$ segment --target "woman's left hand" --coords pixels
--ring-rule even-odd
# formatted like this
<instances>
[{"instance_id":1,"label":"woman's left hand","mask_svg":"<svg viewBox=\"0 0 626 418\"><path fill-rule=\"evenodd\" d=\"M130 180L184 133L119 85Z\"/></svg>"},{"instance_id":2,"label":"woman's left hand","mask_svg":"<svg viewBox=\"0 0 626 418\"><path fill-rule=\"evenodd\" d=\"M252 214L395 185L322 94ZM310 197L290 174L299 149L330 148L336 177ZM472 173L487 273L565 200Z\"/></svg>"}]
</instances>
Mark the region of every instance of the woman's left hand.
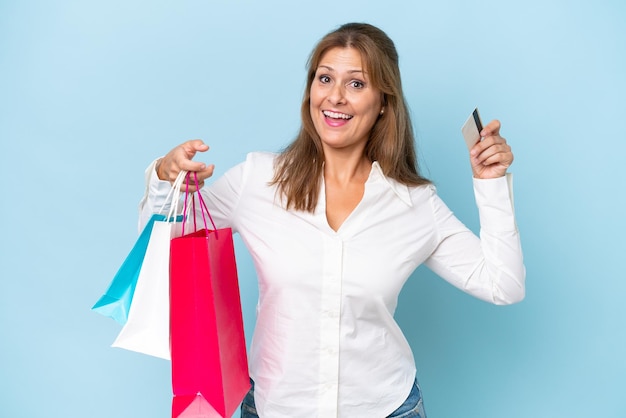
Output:
<instances>
[{"instance_id":1,"label":"woman's left hand","mask_svg":"<svg viewBox=\"0 0 626 418\"><path fill-rule=\"evenodd\" d=\"M470 160L474 178L487 179L501 177L505 175L508 167L511 165L514 159L511 149L504 138L500 136L499 132L501 125L498 120L493 120L487 125L483 129L480 134L483 139L476 144L470 151Z\"/></svg>"}]
</instances>

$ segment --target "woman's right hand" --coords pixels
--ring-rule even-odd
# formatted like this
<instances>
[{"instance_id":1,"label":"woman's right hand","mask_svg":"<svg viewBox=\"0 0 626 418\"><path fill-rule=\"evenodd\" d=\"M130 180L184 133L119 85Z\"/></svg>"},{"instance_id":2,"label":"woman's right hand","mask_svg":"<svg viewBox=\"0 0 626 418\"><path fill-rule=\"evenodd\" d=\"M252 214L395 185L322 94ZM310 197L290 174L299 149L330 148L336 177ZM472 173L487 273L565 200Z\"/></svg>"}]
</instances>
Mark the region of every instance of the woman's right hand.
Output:
<instances>
[{"instance_id":1,"label":"woman's right hand","mask_svg":"<svg viewBox=\"0 0 626 418\"><path fill-rule=\"evenodd\" d=\"M155 168L159 179L168 181L173 184L180 171L184 170L197 173L198 185L201 189L205 180L213 174L214 165L207 165L201 162L191 161L197 152L205 152L210 148L201 140L198 139L185 142L174 148L158 161ZM189 191L194 192L196 189L194 182L190 182L189 187Z\"/></svg>"}]
</instances>

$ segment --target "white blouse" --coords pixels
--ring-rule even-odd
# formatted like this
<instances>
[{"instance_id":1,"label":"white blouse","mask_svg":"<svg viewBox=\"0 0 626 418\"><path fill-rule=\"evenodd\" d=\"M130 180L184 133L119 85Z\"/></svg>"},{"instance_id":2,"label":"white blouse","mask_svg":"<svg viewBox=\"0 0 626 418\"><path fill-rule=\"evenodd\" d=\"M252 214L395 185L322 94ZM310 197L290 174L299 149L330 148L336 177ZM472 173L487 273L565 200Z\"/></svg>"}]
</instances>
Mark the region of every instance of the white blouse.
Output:
<instances>
[{"instance_id":1,"label":"white blouse","mask_svg":"<svg viewBox=\"0 0 626 418\"><path fill-rule=\"evenodd\" d=\"M525 275L519 236L515 222L510 177L473 181L481 225L480 240L459 221L437 195L433 185L408 187L384 176L378 164L374 162L360 203L336 232L328 225L325 213L325 190L323 184L315 213L285 210L276 187L267 185L273 177L274 153L250 153L246 160L202 190L217 227L230 227L241 236L254 260L259 282L259 296L256 325L249 353L250 374L255 382L255 403L260 417L276 418L385 417L402 404L410 392L416 371L411 349L393 316L402 286L417 266L423 263L451 284L476 297L495 304L509 304L523 300ZM154 163L146 171L147 189L140 206L140 228L161 206L171 185L155 176Z\"/></svg>"}]
</instances>

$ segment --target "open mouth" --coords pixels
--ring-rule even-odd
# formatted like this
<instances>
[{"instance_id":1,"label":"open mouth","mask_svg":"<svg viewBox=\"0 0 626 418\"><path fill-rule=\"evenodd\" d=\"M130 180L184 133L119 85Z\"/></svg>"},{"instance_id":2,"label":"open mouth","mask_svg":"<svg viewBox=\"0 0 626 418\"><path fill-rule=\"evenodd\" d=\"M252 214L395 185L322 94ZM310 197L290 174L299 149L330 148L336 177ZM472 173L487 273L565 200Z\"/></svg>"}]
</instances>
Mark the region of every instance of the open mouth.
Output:
<instances>
[{"instance_id":1,"label":"open mouth","mask_svg":"<svg viewBox=\"0 0 626 418\"><path fill-rule=\"evenodd\" d=\"M354 116L346 114L337 112L334 112L325 110L321 113L323 113L325 117L333 119L345 120L349 120Z\"/></svg>"}]
</instances>

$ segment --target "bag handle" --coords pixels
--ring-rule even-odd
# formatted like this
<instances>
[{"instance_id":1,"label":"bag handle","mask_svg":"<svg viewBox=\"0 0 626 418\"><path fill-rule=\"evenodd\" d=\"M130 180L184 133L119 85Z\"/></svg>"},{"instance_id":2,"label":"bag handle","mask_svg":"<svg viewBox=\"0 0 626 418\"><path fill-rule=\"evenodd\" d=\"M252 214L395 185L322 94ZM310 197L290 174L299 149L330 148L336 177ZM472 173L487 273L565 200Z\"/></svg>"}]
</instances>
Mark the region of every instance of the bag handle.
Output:
<instances>
[{"instance_id":1,"label":"bag handle","mask_svg":"<svg viewBox=\"0 0 626 418\"><path fill-rule=\"evenodd\" d=\"M197 192L197 196L200 204L200 211L203 219L204 227L206 231L206 235L208 238L208 230L209 230L206 219L205 212L208 217L215 233L217 238L217 228L214 222L200 191L196 172L193 172L194 177L194 181L196 188ZM191 173L186 174L186 180L184 206L183 210L186 218L188 211L188 198L191 194L191 200L193 208L194 227L194 231L197 231L195 212L195 193L189 193L189 178ZM184 217L183 224L183 228L182 233L184 236L184 230L186 222Z\"/></svg>"},{"instance_id":2,"label":"bag handle","mask_svg":"<svg viewBox=\"0 0 626 418\"><path fill-rule=\"evenodd\" d=\"M185 210L183 210L183 213L179 213L180 207L180 196L181 192L182 184L185 179L188 172L182 169L177 176L170 189L161 207L157 213L163 215L165 208L168 204L170 205L165 221L169 223L175 223L180 216L185 214Z\"/></svg>"},{"instance_id":3,"label":"bag handle","mask_svg":"<svg viewBox=\"0 0 626 418\"><path fill-rule=\"evenodd\" d=\"M167 222L175 222L178 217L185 214L185 210L183 208L183 213L179 213L179 206L182 184L185 179L188 172L184 170L181 170L174 181L170 190L159 212L161 215L165 206L170 202L170 207L166 219Z\"/></svg>"},{"instance_id":4,"label":"bag handle","mask_svg":"<svg viewBox=\"0 0 626 418\"><path fill-rule=\"evenodd\" d=\"M177 192L178 188L177 189L176 185L182 185L182 180L183 180L186 173L186 171L181 171L178 175L171 187L158 213L161 214L163 213L163 210L168 203L175 201L175 194L181 192Z\"/></svg>"}]
</instances>

